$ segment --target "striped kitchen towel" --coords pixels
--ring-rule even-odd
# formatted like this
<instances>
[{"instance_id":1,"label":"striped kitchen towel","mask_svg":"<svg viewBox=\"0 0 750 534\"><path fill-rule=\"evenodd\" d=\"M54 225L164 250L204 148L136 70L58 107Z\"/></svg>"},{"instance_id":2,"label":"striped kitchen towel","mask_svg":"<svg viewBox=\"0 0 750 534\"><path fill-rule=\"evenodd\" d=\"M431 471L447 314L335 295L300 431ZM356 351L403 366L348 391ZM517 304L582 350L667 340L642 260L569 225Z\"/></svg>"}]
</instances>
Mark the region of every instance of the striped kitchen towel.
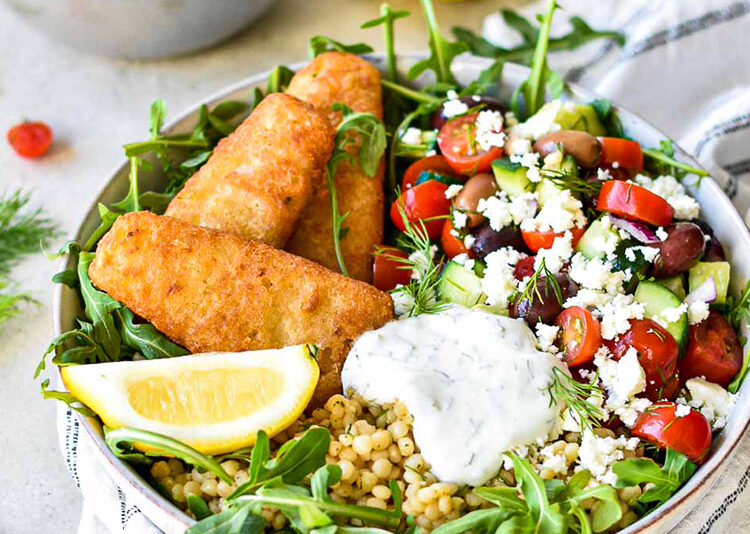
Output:
<instances>
[{"instance_id":1,"label":"striped kitchen towel","mask_svg":"<svg viewBox=\"0 0 750 534\"><path fill-rule=\"evenodd\" d=\"M552 33L565 31L567 16L580 15L596 29L619 29L627 35L627 45L622 49L609 42L595 41L576 51L556 53L551 59L552 67L572 82L576 82L639 114L663 130L700 161L725 189L747 220L750 207L750 17L750 1L705 0L559 0L565 9L558 16ZM84 508L78 534L161 534L137 507L130 496L111 481L90 451L92 444L80 428L77 415L61 406L57 420L61 446L70 473L84 496ZM741 444L712 490L703 497L700 504L674 529L673 534L718 534L750 531L750 438L749 434ZM485 21L484 36L497 44L505 46L517 44L509 40L516 33L508 31L499 15L493 13ZM542 12L547 0L525 5L521 12L530 15Z\"/></svg>"}]
</instances>

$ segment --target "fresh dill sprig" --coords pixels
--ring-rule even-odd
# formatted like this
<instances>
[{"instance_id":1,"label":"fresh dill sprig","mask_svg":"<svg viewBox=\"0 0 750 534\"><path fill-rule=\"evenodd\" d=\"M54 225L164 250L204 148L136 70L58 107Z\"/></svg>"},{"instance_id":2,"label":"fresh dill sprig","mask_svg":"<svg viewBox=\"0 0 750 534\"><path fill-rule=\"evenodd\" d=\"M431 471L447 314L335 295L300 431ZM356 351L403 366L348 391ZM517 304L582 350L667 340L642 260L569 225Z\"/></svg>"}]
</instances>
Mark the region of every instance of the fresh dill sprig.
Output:
<instances>
[{"instance_id":1,"label":"fresh dill sprig","mask_svg":"<svg viewBox=\"0 0 750 534\"><path fill-rule=\"evenodd\" d=\"M597 378L596 374L588 384L577 381L556 366L553 370L552 382L547 388L550 398L550 404L565 405L572 411L577 421L582 429L601 426L600 420L603 414L600 407L587 400L592 397L604 399L604 391L596 384Z\"/></svg>"},{"instance_id":2,"label":"fresh dill sprig","mask_svg":"<svg viewBox=\"0 0 750 534\"><path fill-rule=\"evenodd\" d=\"M43 216L40 208L29 211L25 210L29 201L29 195L20 191L15 191L0 198L0 275L6 275L21 259L25 255L39 251L40 242L44 247L55 236L60 232L53 226L52 221Z\"/></svg>"},{"instance_id":3,"label":"fresh dill sprig","mask_svg":"<svg viewBox=\"0 0 750 534\"><path fill-rule=\"evenodd\" d=\"M28 295L24 293L17 293L11 285L7 281L0 279L0 323L19 314L20 310L19 305L24 302L28 303L32 303L36 302Z\"/></svg>"},{"instance_id":4,"label":"fresh dill sprig","mask_svg":"<svg viewBox=\"0 0 750 534\"><path fill-rule=\"evenodd\" d=\"M540 303L544 304L544 298L538 286L540 278L544 278L544 284L545 294L548 294L550 288L551 288L559 304L563 303L562 291L557 279L551 271L547 267L543 257L540 265L529 279L522 293L518 295L516 302L521 302L524 300L533 300L535 297Z\"/></svg>"},{"instance_id":5,"label":"fresh dill sprig","mask_svg":"<svg viewBox=\"0 0 750 534\"><path fill-rule=\"evenodd\" d=\"M558 187L569 190L573 193L577 193L592 196L598 196L601 190L603 181L595 180L590 181L584 177L579 176L573 173L549 169L541 169L540 172L543 176L551 181Z\"/></svg>"}]
</instances>

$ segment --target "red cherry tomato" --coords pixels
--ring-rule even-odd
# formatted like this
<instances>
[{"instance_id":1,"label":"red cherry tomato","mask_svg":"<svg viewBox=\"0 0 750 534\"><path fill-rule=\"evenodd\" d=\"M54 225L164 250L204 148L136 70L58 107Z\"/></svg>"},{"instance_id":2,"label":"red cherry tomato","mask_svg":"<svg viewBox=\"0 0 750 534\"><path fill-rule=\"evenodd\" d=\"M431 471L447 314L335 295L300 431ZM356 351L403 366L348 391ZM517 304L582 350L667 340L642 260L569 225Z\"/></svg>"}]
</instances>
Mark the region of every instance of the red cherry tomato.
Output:
<instances>
[{"instance_id":1,"label":"red cherry tomato","mask_svg":"<svg viewBox=\"0 0 750 534\"><path fill-rule=\"evenodd\" d=\"M563 236L565 232L560 232L556 233L552 231L541 232L529 231L522 231L522 237L527 246L532 252L536 253L541 249L547 249L552 247L554 242L555 238ZM572 245L574 248L585 231L585 227L575 227L570 230L572 237Z\"/></svg>"},{"instance_id":2,"label":"red cherry tomato","mask_svg":"<svg viewBox=\"0 0 750 534\"><path fill-rule=\"evenodd\" d=\"M492 162L503 156L503 148L493 147L486 152L481 150L475 141L475 124L478 114L474 113L454 118L445 123L438 134L438 145L442 154L454 170L461 174L470 176L480 172L490 171Z\"/></svg>"},{"instance_id":3,"label":"red cherry tomato","mask_svg":"<svg viewBox=\"0 0 750 534\"><path fill-rule=\"evenodd\" d=\"M409 223L421 220L424 224L430 239L435 239L441 235L445 220L445 216L450 213L451 201L444 196L448 186L435 180L431 180L413 187L402 192L398 199L391 206L390 215L395 227L404 232L406 228L399 208L399 204L403 209Z\"/></svg>"},{"instance_id":4,"label":"red cherry tomato","mask_svg":"<svg viewBox=\"0 0 750 534\"><path fill-rule=\"evenodd\" d=\"M13 127L7 133L7 139L10 144L18 155L27 158L36 158L45 154L48 150L52 141L52 132L48 125L42 122L24 122Z\"/></svg>"},{"instance_id":5,"label":"red cherry tomato","mask_svg":"<svg viewBox=\"0 0 750 534\"><path fill-rule=\"evenodd\" d=\"M686 354L679 362L680 373L683 380L702 376L707 380L725 387L729 384L742 367L743 357L742 348L737 335L727 320L719 312L712 310L704 321L690 326L689 343Z\"/></svg>"},{"instance_id":6,"label":"red cherry tomato","mask_svg":"<svg viewBox=\"0 0 750 534\"><path fill-rule=\"evenodd\" d=\"M407 254L401 250L394 247L381 247L374 258L373 269L373 285L382 291L388 291L395 288L399 284L406 285L410 282L411 270L407 268L403 268L405 264L398 261L397 258L408 259Z\"/></svg>"},{"instance_id":7,"label":"red cherry tomato","mask_svg":"<svg viewBox=\"0 0 750 534\"><path fill-rule=\"evenodd\" d=\"M663 402L651 406L639 416L632 430L632 435L646 440L663 448L671 448L687 457L692 461L699 464L704 462L709 451L712 439L711 426L704 416L698 411L690 409L690 413L681 417L677 417L676 412L678 404L671 402Z\"/></svg>"},{"instance_id":8,"label":"red cherry tomato","mask_svg":"<svg viewBox=\"0 0 750 534\"><path fill-rule=\"evenodd\" d=\"M411 164L406 170L403 176L402 183L402 192L414 186L421 173L427 171L450 176L457 178L466 179L457 174L442 155L435 155L420 159Z\"/></svg>"},{"instance_id":9,"label":"red cherry tomato","mask_svg":"<svg viewBox=\"0 0 750 534\"><path fill-rule=\"evenodd\" d=\"M600 323L589 311L581 307L573 306L562 311L555 321L555 325L560 327L564 354L563 358L571 367L585 363L593 360L594 355L601 344Z\"/></svg>"},{"instance_id":10,"label":"red cherry tomato","mask_svg":"<svg viewBox=\"0 0 750 534\"><path fill-rule=\"evenodd\" d=\"M598 198L597 209L628 219L640 220L658 226L667 226L672 220L674 212L673 208L661 197L640 186L617 180L611 180L603 183L601 191Z\"/></svg>"},{"instance_id":11,"label":"red cherry tomato","mask_svg":"<svg viewBox=\"0 0 750 534\"><path fill-rule=\"evenodd\" d=\"M454 229L453 220L449 219L445 221L442 231L441 238L441 244L446 255L450 258L452 258L460 254L466 254L471 258L475 257L473 251L465 246L464 241L451 233Z\"/></svg>"},{"instance_id":12,"label":"red cherry tomato","mask_svg":"<svg viewBox=\"0 0 750 534\"><path fill-rule=\"evenodd\" d=\"M534 265L535 261L535 256L527 256L527 257L519 259L514 269L514 278L520 281L527 277L529 277L533 275L535 271Z\"/></svg>"},{"instance_id":13,"label":"red cherry tomato","mask_svg":"<svg viewBox=\"0 0 750 534\"><path fill-rule=\"evenodd\" d=\"M598 137L601 144L601 153L600 164L605 165L615 165L622 168L632 169L638 172L643 169L643 154L641 146L638 142L626 139L609 137Z\"/></svg>"},{"instance_id":14,"label":"red cherry tomato","mask_svg":"<svg viewBox=\"0 0 750 534\"><path fill-rule=\"evenodd\" d=\"M615 340L607 342L615 360L619 360L632 346L638 353L638 358L646 376L646 396L653 401L675 398L666 394L674 395L678 392L672 387L674 378L677 374L678 346L672 335L657 323L649 319L632 319L630 323L630 329Z\"/></svg>"}]
</instances>

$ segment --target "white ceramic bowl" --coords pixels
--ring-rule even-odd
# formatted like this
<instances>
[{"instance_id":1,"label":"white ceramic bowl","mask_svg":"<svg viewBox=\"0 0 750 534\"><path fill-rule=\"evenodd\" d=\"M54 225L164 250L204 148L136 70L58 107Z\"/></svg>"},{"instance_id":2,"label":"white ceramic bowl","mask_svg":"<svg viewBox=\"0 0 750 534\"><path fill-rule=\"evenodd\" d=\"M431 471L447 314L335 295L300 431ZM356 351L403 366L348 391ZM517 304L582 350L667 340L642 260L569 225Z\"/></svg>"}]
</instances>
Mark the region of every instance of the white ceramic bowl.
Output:
<instances>
[{"instance_id":1,"label":"white ceramic bowl","mask_svg":"<svg viewBox=\"0 0 750 534\"><path fill-rule=\"evenodd\" d=\"M711 456L682 489L663 506L621 532L623 534L664 532L675 524L691 510L719 475L727 457L738 442L750 420L750 381L741 390L738 401L724 430L713 443ZM97 420L82 418L82 428L93 437L95 453L111 477L128 493L143 512L158 526L168 534L181 534L194 521L151 488L128 464L114 456L103 441L101 426ZM738 292L746 279L750 278L750 233L727 197L712 179L705 179L692 192L700 202L702 215L711 225L726 248L732 267L732 290ZM166 127L168 132L185 132L190 130L196 119L199 105L204 103L213 105L228 99L250 100L252 88L265 86L267 73L262 73L242 81L199 103ZM87 237L98 224L97 202L108 204L121 199L127 191L127 161L123 162L107 179L104 187L85 216L75 240ZM75 315L80 312L78 298L74 292L65 286L57 286L54 302L54 326L56 334L73 328ZM627 134L648 146L656 146L665 136L647 122L624 110L617 108ZM481 69L488 65L488 61L478 58L463 58L454 62L454 72L459 81L465 84L476 78ZM512 91L527 75L529 69L516 65L505 65L500 95L506 102ZM595 97L581 88L572 86L570 99L588 102ZM402 55L399 59L399 69L402 73L420 57ZM143 190L162 185L157 177L143 184ZM383 56L374 55L367 58L383 70ZM677 155L695 166L695 161L678 148ZM417 83L429 83L430 79L424 78Z\"/></svg>"},{"instance_id":2,"label":"white ceramic bowl","mask_svg":"<svg viewBox=\"0 0 750 534\"><path fill-rule=\"evenodd\" d=\"M33 27L54 38L87 52L109 56L148 59L184 54L214 45L239 32L268 9L275 0L5 0L9 7Z\"/></svg>"}]
</instances>

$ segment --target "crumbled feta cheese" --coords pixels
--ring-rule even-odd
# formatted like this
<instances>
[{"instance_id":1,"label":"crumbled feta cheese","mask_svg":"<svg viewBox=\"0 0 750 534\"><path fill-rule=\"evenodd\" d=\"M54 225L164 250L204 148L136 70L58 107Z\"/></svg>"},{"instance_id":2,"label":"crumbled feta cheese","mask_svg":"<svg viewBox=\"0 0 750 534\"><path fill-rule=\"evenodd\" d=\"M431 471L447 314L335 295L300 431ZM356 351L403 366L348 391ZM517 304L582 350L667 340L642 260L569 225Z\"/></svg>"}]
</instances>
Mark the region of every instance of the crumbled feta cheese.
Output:
<instances>
[{"instance_id":1,"label":"crumbled feta cheese","mask_svg":"<svg viewBox=\"0 0 750 534\"><path fill-rule=\"evenodd\" d=\"M615 161L612 163L612 167L615 169L619 169L620 165L621 164L617 161Z\"/></svg>"},{"instance_id":2,"label":"crumbled feta cheese","mask_svg":"<svg viewBox=\"0 0 750 534\"><path fill-rule=\"evenodd\" d=\"M658 227L655 233L657 237L661 242L666 241L668 237L668 234L664 229L662 226Z\"/></svg>"},{"instance_id":3,"label":"crumbled feta cheese","mask_svg":"<svg viewBox=\"0 0 750 534\"><path fill-rule=\"evenodd\" d=\"M477 95L472 95L471 97L472 101L477 102L481 102L481 96Z\"/></svg>"},{"instance_id":4,"label":"crumbled feta cheese","mask_svg":"<svg viewBox=\"0 0 750 534\"><path fill-rule=\"evenodd\" d=\"M543 168L551 170L560 170L562 164L563 158L563 153L559 150L555 151L545 156L544 160Z\"/></svg>"},{"instance_id":5,"label":"crumbled feta cheese","mask_svg":"<svg viewBox=\"0 0 750 534\"><path fill-rule=\"evenodd\" d=\"M698 217L700 209L698 202L687 194L684 186L674 176L660 176L653 180L644 175L640 174L635 177L635 183L645 188L658 195L668 202L674 209L674 215L676 219L692 219Z\"/></svg>"},{"instance_id":6,"label":"crumbled feta cheese","mask_svg":"<svg viewBox=\"0 0 750 534\"><path fill-rule=\"evenodd\" d=\"M513 134L519 137L535 140L549 133L561 130L561 126L555 122L556 117L562 106L562 102L558 99L544 104L535 114L528 118L525 122L515 125L512 129Z\"/></svg>"},{"instance_id":7,"label":"crumbled feta cheese","mask_svg":"<svg viewBox=\"0 0 750 534\"><path fill-rule=\"evenodd\" d=\"M613 179L608 169L597 168L597 179L601 181L605 181Z\"/></svg>"},{"instance_id":8,"label":"crumbled feta cheese","mask_svg":"<svg viewBox=\"0 0 750 534\"><path fill-rule=\"evenodd\" d=\"M415 251L410 254L408 258L409 260L415 267L412 271L411 276L412 279L420 279L422 275L433 262L438 246L432 244L429 250L430 256L428 259L422 251Z\"/></svg>"},{"instance_id":9,"label":"crumbled feta cheese","mask_svg":"<svg viewBox=\"0 0 750 534\"><path fill-rule=\"evenodd\" d=\"M559 474L565 474L568 469L567 459L564 453L556 452L553 445L549 445L539 450L540 456L544 459L541 465L541 469L548 469Z\"/></svg>"},{"instance_id":10,"label":"crumbled feta cheese","mask_svg":"<svg viewBox=\"0 0 750 534\"><path fill-rule=\"evenodd\" d=\"M534 152L526 152L519 154L512 154L510 157L511 162L519 164L527 169L527 177L531 182L536 183L540 182L542 178L538 168L539 160L539 154Z\"/></svg>"},{"instance_id":11,"label":"crumbled feta cheese","mask_svg":"<svg viewBox=\"0 0 750 534\"><path fill-rule=\"evenodd\" d=\"M544 202L544 204L534 218L528 218L521 222L521 229L525 231L537 231L544 232L550 230L557 233L566 231L574 227L582 227L586 225L586 218L582 210L582 203L571 194L570 190L564 189L558 194L551 197Z\"/></svg>"},{"instance_id":12,"label":"crumbled feta cheese","mask_svg":"<svg viewBox=\"0 0 750 534\"><path fill-rule=\"evenodd\" d=\"M603 305L596 307L601 316L601 330L602 338L607 340L614 339L617 335L625 333L630 328L629 319L643 319L644 315L644 304L634 301L633 295L622 294L618 294L610 301Z\"/></svg>"},{"instance_id":13,"label":"crumbled feta cheese","mask_svg":"<svg viewBox=\"0 0 750 534\"><path fill-rule=\"evenodd\" d=\"M403 287L400 283L392 293L391 291L390 295L394 305L394 312L397 317L406 316L414 306L414 301L410 294L404 291L399 291L398 289Z\"/></svg>"},{"instance_id":14,"label":"crumbled feta cheese","mask_svg":"<svg viewBox=\"0 0 750 534\"><path fill-rule=\"evenodd\" d=\"M445 194L446 199L452 199L458 195L461 191L463 189L463 185L459 184L452 184L446 189Z\"/></svg>"},{"instance_id":15,"label":"crumbled feta cheese","mask_svg":"<svg viewBox=\"0 0 750 534\"><path fill-rule=\"evenodd\" d=\"M460 100L457 93L451 90L446 93L448 100L443 103L442 110L443 117L450 118L459 115L465 114L469 109L468 105Z\"/></svg>"},{"instance_id":16,"label":"crumbled feta cheese","mask_svg":"<svg viewBox=\"0 0 750 534\"><path fill-rule=\"evenodd\" d=\"M687 310L689 323L692 325L697 324L701 322L707 318L709 314L709 304L706 302L698 300L693 302L689 304Z\"/></svg>"},{"instance_id":17,"label":"crumbled feta cheese","mask_svg":"<svg viewBox=\"0 0 750 534\"><path fill-rule=\"evenodd\" d=\"M451 258L451 261L455 262L461 265L465 265L465 264L469 259L469 257L467 253L461 253Z\"/></svg>"},{"instance_id":18,"label":"crumbled feta cheese","mask_svg":"<svg viewBox=\"0 0 750 534\"><path fill-rule=\"evenodd\" d=\"M417 145L422 143L422 131L418 128L413 127L409 127L402 135L400 139L402 143L412 145Z\"/></svg>"},{"instance_id":19,"label":"crumbled feta cheese","mask_svg":"<svg viewBox=\"0 0 750 534\"><path fill-rule=\"evenodd\" d=\"M659 249L655 247L645 246L635 246L633 247L628 247L625 251L625 255L628 260L632 262L636 262L636 252L640 252L642 255L645 261L653 262L656 257L659 253Z\"/></svg>"},{"instance_id":20,"label":"crumbled feta cheese","mask_svg":"<svg viewBox=\"0 0 750 534\"><path fill-rule=\"evenodd\" d=\"M567 299L563 305L566 308L574 306L578 306L584 308L597 308L606 304L612 300L613 296L607 293L586 288L580 288L576 295Z\"/></svg>"},{"instance_id":21,"label":"crumbled feta cheese","mask_svg":"<svg viewBox=\"0 0 750 534\"><path fill-rule=\"evenodd\" d=\"M503 131L503 118L501 113L497 111L485 110L479 112L476 121L475 139L480 148L484 151L488 151L494 147L503 147L505 143L506 135Z\"/></svg>"},{"instance_id":22,"label":"crumbled feta cheese","mask_svg":"<svg viewBox=\"0 0 750 534\"><path fill-rule=\"evenodd\" d=\"M668 324L678 322L681 318L688 310L687 304L683 303L676 307L663 308L658 314L654 315L653 319L662 326L666 328Z\"/></svg>"},{"instance_id":23,"label":"crumbled feta cheese","mask_svg":"<svg viewBox=\"0 0 750 534\"><path fill-rule=\"evenodd\" d=\"M555 344L559 330L559 326L547 325L541 322L538 322L535 328L538 345L540 350L554 354L558 352L559 350Z\"/></svg>"},{"instance_id":24,"label":"crumbled feta cheese","mask_svg":"<svg viewBox=\"0 0 750 534\"><path fill-rule=\"evenodd\" d=\"M736 402L736 396L730 393L718 384L712 383L700 378L691 378L686 383L686 387L691 396L690 406L699 410L707 419L711 423L713 430L717 430L726 426L726 420L732 408Z\"/></svg>"},{"instance_id":25,"label":"crumbled feta cheese","mask_svg":"<svg viewBox=\"0 0 750 534\"><path fill-rule=\"evenodd\" d=\"M454 209L452 211L453 224L455 229L461 229L466 227L468 220L468 215L460 210Z\"/></svg>"},{"instance_id":26,"label":"crumbled feta cheese","mask_svg":"<svg viewBox=\"0 0 750 534\"><path fill-rule=\"evenodd\" d=\"M639 415L647 410L653 403L647 398L640 398L636 397L621 405L612 408L613 411L626 427L631 428L634 426Z\"/></svg>"},{"instance_id":27,"label":"crumbled feta cheese","mask_svg":"<svg viewBox=\"0 0 750 534\"><path fill-rule=\"evenodd\" d=\"M625 274L619 271L613 272L613 265L608 261L604 261L598 258L587 259L580 253L576 253L572 258L570 268L568 273L572 280L576 282L580 287L596 290L603 290L609 293L614 294L619 292L625 279Z\"/></svg>"},{"instance_id":28,"label":"crumbled feta cheese","mask_svg":"<svg viewBox=\"0 0 750 534\"><path fill-rule=\"evenodd\" d=\"M471 249L476 240L475 236L471 235L472 234L467 234L464 238L463 242L466 249Z\"/></svg>"},{"instance_id":29,"label":"crumbled feta cheese","mask_svg":"<svg viewBox=\"0 0 750 534\"><path fill-rule=\"evenodd\" d=\"M506 148L511 156L516 155L520 155L532 152L532 146L531 142L527 139L517 137L512 135L511 133L506 141Z\"/></svg>"},{"instance_id":30,"label":"crumbled feta cheese","mask_svg":"<svg viewBox=\"0 0 750 534\"><path fill-rule=\"evenodd\" d=\"M477 206L477 211L485 216L489 221L489 225L493 230L498 231L512 223L518 224L525 220L529 217L533 216L537 201L537 196L535 193L527 192L510 199L505 192L498 192L494 196L484 199L480 199Z\"/></svg>"},{"instance_id":31,"label":"crumbled feta cheese","mask_svg":"<svg viewBox=\"0 0 750 534\"><path fill-rule=\"evenodd\" d=\"M583 432L578 461L582 469L587 469L599 481L613 485L618 479L611 469L611 465L620 460L624 459L624 450L634 451L640 442L638 438L627 438L623 436L618 438L606 437L598 437L589 430Z\"/></svg>"},{"instance_id":32,"label":"crumbled feta cheese","mask_svg":"<svg viewBox=\"0 0 750 534\"><path fill-rule=\"evenodd\" d=\"M600 379L608 393L608 403L612 403L613 407L625 403L632 397L646 390L646 375L638 359L638 351L631 346L626 353L618 360L607 357L600 350L595 356L594 362L599 370Z\"/></svg>"},{"instance_id":33,"label":"crumbled feta cheese","mask_svg":"<svg viewBox=\"0 0 750 534\"><path fill-rule=\"evenodd\" d=\"M517 290L518 282L514 276L514 268L516 264L521 257L521 253L510 247L504 247L489 254L485 257L486 267L482 281L482 290L486 296L487 294L486 303L493 306L496 305L503 307L507 306L508 299Z\"/></svg>"},{"instance_id":34,"label":"crumbled feta cheese","mask_svg":"<svg viewBox=\"0 0 750 534\"><path fill-rule=\"evenodd\" d=\"M508 128L511 128L519 123L518 119L512 111L507 111L505 114L505 123Z\"/></svg>"},{"instance_id":35,"label":"crumbled feta cheese","mask_svg":"<svg viewBox=\"0 0 750 534\"><path fill-rule=\"evenodd\" d=\"M558 273L573 254L572 239L572 233L566 230L563 235L555 238L551 247L547 249L540 249L536 254L534 265L537 271L540 267L543 260L546 268L553 274Z\"/></svg>"},{"instance_id":36,"label":"crumbled feta cheese","mask_svg":"<svg viewBox=\"0 0 750 534\"><path fill-rule=\"evenodd\" d=\"M681 404L676 405L675 413L675 417L677 418L684 417L690 414L691 413L691 409L689 406Z\"/></svg>"}]
</instances>

